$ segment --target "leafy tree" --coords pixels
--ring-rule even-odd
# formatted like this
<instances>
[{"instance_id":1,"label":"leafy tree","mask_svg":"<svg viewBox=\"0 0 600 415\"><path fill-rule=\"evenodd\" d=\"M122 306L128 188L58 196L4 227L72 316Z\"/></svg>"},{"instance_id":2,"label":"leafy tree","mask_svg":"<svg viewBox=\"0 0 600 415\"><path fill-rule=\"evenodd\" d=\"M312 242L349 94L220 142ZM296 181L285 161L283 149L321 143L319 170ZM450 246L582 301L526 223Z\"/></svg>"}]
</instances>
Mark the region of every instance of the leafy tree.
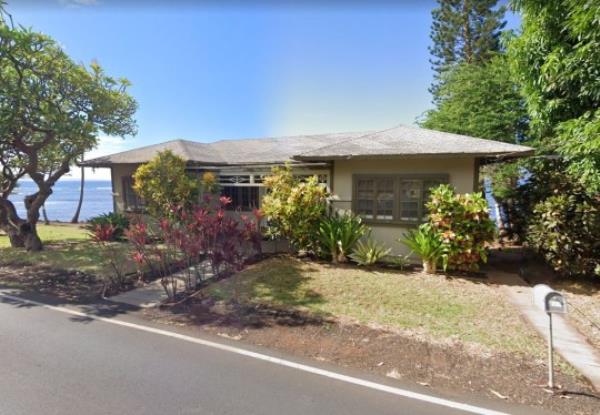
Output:
<instances>
[{"instance_id":1,"label":"leafy tree","mask_svg":"<svg viewBox=\"0 0 600 415\"><path fill-rule=\"evenodd\" d=\"M317 176L313 176L304 181L299 180L293 176L291 167L287 165L283 167L274 168L271 175L264 178L264 183L269 192L263 197L261 209L269 224L267 235L287 238L298 249L316 252L318 248L318 242L317 237L320 223L326 216L328 192L318 181Z\"/></svg>"},{"instance_id":2,"label":"leafy tree","mask_svg":"<svg viewBox=\"0 0 600 415\"><path fill-rule=\"evenodd\" d=\"M188 174L186 168L186 161L169 150L160 152L150 161L138 167L133 176L134 181L133 190L144 200L145 206L150 214L156 217L171 217L173 213L173 208L187 208L197 202L199 191L199 181Z\"/></svg>"},{"instance_id":3,"label":"leafy tree","mask_svg":"<svg viewBox=\"0 0 600 415\"><path fill-rule=\"evenodd\" d=\"M96 146L99 133L122 136L136 133L136 126L133 118L137 105L134 99L127 94L128 80L108 77L97 63L92 63L89 67L73 62L63 50L49 37L21 27L14 27L8 16L0 12L0 227L8 234L12 247L24 247L30 250L42 250L42 244L36 229L40 209L52 192L53 185L68 171L77 157ZM17 181L27 175L37 184L37 191L25 197L26 218L22 218L18 215L14 205L8 198L16 187Z\"/></svg>"},{"instance_id":4,"label":"leafy tree","mask_svg":"<svg viewBox=\"0 0 600 415\"><path fill-rule=\"evenodd\" d=\"M456 64L463 63L471 64L485 62L491 58L494 52L500 51L499 37L506 23L503 19L505 11L505 6L496 8L498 0L438 0L438 7L432 11L433 22L430 34L433 44L429 49L433 57L430 61L436 74L434 82L430 90L434 96L434 102L437 98L441 74Z\"/></svg>"},{"instance_id":5,"label":"leafy tree","mask_svg":"<svg viewBox=\"0 0 600 415\"><path fill-rule=\"evenodd\" d=\"M567 163L566 169L573 179L579 182L593 195L600 192L600 34L599 26L600 2L596 0L587 1L575 0L519 0L512 3L522 13L522 34L510 42L508 50L510 63L525 99L531 122L532 131L537 141L537 147L542 151L559 153Z\"/></svg>"},{"instance_id":6,"label":"leafy tree","mask_svg":"<svg viewBox=\"0 0 600 415\"><path fill-rule=\"evenodd\" d=\"M437 108L427 112L424 118L420 123L423 127L443 131L501 141L512 142L523 139L527 130L527 114L524 102L518 91L518 87L512 80L506 57L502 55L496 55L487 62L480 64L473 64L461 63L446 71L442 76L442 82L438 91L438 97Z\"/></svg>"}]
</instances>

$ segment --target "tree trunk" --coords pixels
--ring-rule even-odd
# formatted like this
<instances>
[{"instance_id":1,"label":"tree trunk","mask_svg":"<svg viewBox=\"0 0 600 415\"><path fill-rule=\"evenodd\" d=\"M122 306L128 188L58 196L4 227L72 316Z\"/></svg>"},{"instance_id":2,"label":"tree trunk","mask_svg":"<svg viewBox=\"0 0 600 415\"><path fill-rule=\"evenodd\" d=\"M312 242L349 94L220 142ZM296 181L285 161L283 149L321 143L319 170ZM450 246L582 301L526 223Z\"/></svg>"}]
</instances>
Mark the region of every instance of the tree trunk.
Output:
<instances>
[{"instance_id":1,"label":"tree trunk","mask_svg":"<svg viewBox=\"0 0 600 415\"><path fill-rule=\"evenodd\" d=\"M45 207L45 203L43 206L42 204L42 214L44 221L45 224L48 225L50 224Z\"/></svg>"},{"instance_id":2,"label":"tree trunk","mask_svg":"<svg viewBox=\"0 0 600 415\"><path fill-rule=\"evenodd\" d=\"M71 218L71 223L78 223L84 195L85 172L85 169L82 165L81 170L80 192L78 204L74 215L72 219ZM84 159L82 154L81 161L83 162Z\"/></svg>"},{"instance_id":3,"label":"tree trunk","mask_svg":"<svg viewBox=\"0 0 600 415\"><path fill-rule=\"evenodd\" d=\"M20 235L24 241L24 246L27 251L40 251L44 248L41 240L38 235L36 225L29 223L25 223L20 226Z\"/></svg>"},{"instance_id":4,"label":"tree trunk","mask_svg":"<svg viewBox=\"0 0 600 415\"><path fill-rule=\"evenodd\" d=\"M4 229L8 236L10 243L11 247L16 248L21 248L25 247L25 242L22 236L18 231L11 227L9 228L4 228Z\"/></svg>"}]
</instances>

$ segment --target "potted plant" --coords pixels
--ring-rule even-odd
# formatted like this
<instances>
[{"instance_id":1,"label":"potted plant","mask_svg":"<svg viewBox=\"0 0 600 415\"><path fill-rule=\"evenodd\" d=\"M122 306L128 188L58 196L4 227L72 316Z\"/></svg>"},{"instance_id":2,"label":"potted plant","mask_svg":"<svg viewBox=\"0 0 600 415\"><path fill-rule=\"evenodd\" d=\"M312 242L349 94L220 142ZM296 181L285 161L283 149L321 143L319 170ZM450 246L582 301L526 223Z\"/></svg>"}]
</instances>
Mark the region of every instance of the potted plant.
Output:
<instances>
[{"instance_id":1,"label":"potted plant","mask_svg":"<svg viewBox=\"0 0 600 415\"><path fill-rule=\"evenodd\" d=\"M437 270L437 265L444 252L444 246L437 232L428 224L422 224L418 229L409 231L405 237L401 242L405 244L408 248L421 257L424 271L429 274L434 274Z\"/></svg>"}]
</instances>

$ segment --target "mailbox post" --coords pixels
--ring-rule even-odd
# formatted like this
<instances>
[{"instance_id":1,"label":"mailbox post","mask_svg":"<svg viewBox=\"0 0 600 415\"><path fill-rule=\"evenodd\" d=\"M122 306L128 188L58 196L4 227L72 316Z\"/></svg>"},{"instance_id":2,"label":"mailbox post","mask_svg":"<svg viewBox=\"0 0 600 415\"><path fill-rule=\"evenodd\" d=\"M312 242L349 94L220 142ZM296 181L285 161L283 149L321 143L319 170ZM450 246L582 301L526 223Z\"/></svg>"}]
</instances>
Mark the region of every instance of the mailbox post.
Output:
<instances>
[{"instance_id":1,"label":"mailbox post","mask_svg":"<svg viewBox=\"0 0 600 415\"><path fill-rule=\"evenodd\" d=\"M552 318L552 314L565 314L567 310L565 297L560 293L551 289L550 287L544 284L539 284L533 287L534 299L534 303L548 315L549 328L548 349L548 386L554 389L553 358L553 341Z\"/></svg>"}]
</instances>

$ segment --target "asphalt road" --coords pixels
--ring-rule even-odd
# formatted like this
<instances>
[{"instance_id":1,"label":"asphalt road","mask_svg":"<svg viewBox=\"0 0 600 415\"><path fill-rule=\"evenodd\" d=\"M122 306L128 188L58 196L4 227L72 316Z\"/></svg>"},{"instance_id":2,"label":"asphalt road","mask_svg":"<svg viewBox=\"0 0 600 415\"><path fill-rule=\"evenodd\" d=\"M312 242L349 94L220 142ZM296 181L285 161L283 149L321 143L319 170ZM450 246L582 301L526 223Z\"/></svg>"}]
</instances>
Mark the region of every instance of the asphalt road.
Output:
<instances>
[{"instance_id":1,"label":"asphalt road","mask_svg":"<svg viewBox=\"0 0 600 415\"><path fill-rule=\"evenodd\" d=\"M360 386L169 337L99 321L90 321L45 308L7 302L0 297L0 414L58 414L62 415L79 414L291 414L404 414L419 415L468 413L430 403L398 396Z\"/></svg>"}]
</instances>

